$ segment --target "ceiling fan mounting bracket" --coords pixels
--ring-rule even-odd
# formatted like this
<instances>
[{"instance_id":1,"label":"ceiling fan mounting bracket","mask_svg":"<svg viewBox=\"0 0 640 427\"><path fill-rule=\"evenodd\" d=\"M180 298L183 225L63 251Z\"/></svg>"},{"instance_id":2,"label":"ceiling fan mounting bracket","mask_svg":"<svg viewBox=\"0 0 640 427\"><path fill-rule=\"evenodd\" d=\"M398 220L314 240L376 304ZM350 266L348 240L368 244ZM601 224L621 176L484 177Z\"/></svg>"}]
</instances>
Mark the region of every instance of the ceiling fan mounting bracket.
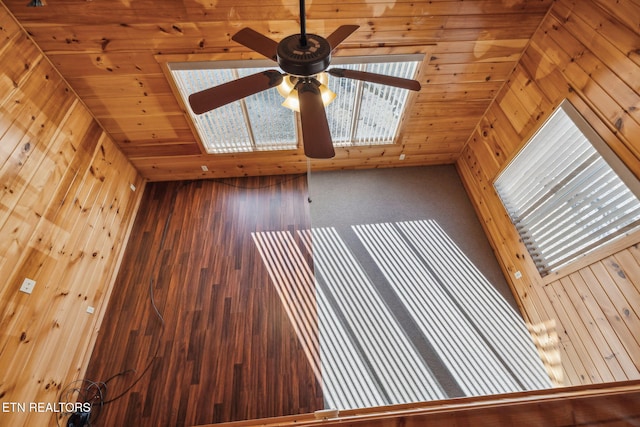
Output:
<instances>
[{"instance_id":1,"label":"ceiling fan mounting bracket","mask_svg":"<svg viewBox=\"0 0 640 427\"><path fill-rule=\"evenodd\" d=\"M331 58L331 47L328 41L324 38L318 35L312 34L306 34L306 45L302 46L300 33L283 38L277 46L277 61L281 69L286 73L298 76L306 77L315 75L324 71L329 67Z\"/></svg>"}]
</instances>

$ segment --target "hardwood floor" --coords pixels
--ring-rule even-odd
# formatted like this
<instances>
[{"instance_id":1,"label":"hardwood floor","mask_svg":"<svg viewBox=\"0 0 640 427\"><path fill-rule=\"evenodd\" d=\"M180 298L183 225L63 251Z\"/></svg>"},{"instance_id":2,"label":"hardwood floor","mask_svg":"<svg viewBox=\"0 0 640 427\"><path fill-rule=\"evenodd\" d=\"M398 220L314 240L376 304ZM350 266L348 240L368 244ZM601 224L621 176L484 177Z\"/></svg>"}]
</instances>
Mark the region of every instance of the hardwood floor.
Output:
<instances>
[{"instance_id":1,"label":"hardwood floor","mask_svg":"<svg viewBox=\"0 0 640 427\"><path fill-rule=\"evenodd\" d=\"M93 426L131 425L140 426L185 426L311 412L323 407L322 392L278 298L250 235L252 231L295 230L310 227L307 203L307 183L304 175L284 177L268 177L211 181L153 183L148 184L86 377L93 381L107 381L107 403ZM109 380L113 375L133 369L137 372L130 371ZM157 314L152 303L152 297L163 320Z\"/></svg>"}]
</instances>

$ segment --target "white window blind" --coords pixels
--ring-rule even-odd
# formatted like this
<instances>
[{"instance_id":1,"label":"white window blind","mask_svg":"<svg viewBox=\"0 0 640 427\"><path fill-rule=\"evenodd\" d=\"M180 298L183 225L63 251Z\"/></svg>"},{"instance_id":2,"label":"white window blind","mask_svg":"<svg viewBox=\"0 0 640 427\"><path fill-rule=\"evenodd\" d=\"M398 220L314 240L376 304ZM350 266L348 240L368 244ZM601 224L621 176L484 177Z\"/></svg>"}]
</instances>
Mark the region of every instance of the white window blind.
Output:
<instances>
[{"instance_id":1,"label":"white window blind","mask_svg":"<svg viewBox=\"0 0 640 427\"><path fill-rule=\"evenodd\" d=\"M281 107L282 99L276 89L272 88L200 115L191 114L192 120L208 153L229 153L271 150L280 150L295 149L297 145L296 123L293 114L287 114L285 109ZM211 69L194 67L190 68L172 70L172 74L186 103L190 94L267 69L268 68L243 68Z\"/></svg>"},{"instance_id":2,"label":"white window blind","mask_svg":"<svg viewBox=\"0 0 640 427\"><path fill-rule=\"evenodd\" d=\"M610 150L600 153L608 148L578 115L571 105L565 102L540 129L496 180L494 186L541 274L545 275L616 238L640 227L640 207L638 182Z\"/></svg>"},{"instance_id":3,"label":"white window blind","mask_svg":"<svg viewBox=\"0 0 640 427\"><path fill-rule=\"evenodd\" d=\"M403 89L355 80L347 79L330 78L328 87L337 94L336 100L326 108L329 121L330 129L335 146L366 145L376 145L393 143L406 102L408 95L408 91ZM401 61L397 62L382 62L340 65L344 68L381 74L410 79L414 79L419 61Z\"/></svg>"},{"instance_id":4,"label":"white window blind","mask_svg":"<svg viewBox=\"0 0 640 427\"><path fill-rule=\"evenodd\" d=\"M190 114L199 135L208 153L228 153L296 149L298 144L297 115L281 105L283 101L276 88L268 90L200 115ZM329 77L328 87L338 96L326 109L328 122L335 146L369 145L394 143L408 96L408 90L349 79ZM263 70L277 68L269 61L254 60L250 61L231 61L170 63L168 68L186 105L190 94ZM418 66L423 59L423 55L391 55L384 57L337 57L331 62L335 66L411 79L415 78Z\"/></svg>"}]
</instances>

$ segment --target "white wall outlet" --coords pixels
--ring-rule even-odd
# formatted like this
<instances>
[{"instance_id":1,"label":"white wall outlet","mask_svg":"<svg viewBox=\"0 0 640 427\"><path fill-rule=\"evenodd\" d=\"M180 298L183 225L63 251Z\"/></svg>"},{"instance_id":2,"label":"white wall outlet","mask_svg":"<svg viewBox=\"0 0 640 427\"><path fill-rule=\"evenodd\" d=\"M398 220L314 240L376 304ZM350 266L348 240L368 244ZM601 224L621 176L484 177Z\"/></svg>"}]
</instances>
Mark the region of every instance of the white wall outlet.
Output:
<instances>
[{"instance_id":1,"label":"white wall outlet","mask_svg":"<svg viewBox=\"0 0 640 427\"><path fill-rule=\"evenodd\" d=\"M399 159L400 160L404 160L405 158L405 154L403 153L404 154L400 154Z\"/></svg>"},{"instance_id":2,"label":"white wall outlet","mask_svg":"<svg viewBox=\"0 0 640 427\"><path fill-rule=\"evenodd\" d=\"M36 283L34 279L25 278L20 288L20 291L29 294L31 294L34 288Z\"/></svg>"},{"instance_id":3,"label":"white wall outlet","mask_svg":"<svg viewBox=\"0 0 640 427\"><path fill-rule=\"evenodd\" d=\"M204 171L205 172L209 170L207 166L206 165L202 165L201 167L202 171Z\"/></svg>"},{"instance_id":4,"label":"white wall outlet","mask_svg":"<svg viewBox=\"0 0 640 427\"><path fill-rule=\"evenodd\" d=\"M514 276L516 279L520 279L522 277L522 273L520 271L516 271L514 274Z\"/></svg>"},{"instance_id":5,"label":"white wall outlet","mask_svg":"<svg viewBox=\"0 0 640 427\"><path fill-rule=\"evenodd\" d=\"M136 186L134 184L130 184L130 189L135 192L136 190Z\"/></svg>"},{"instance_id":6,"label":"white wall outlet","mask_svg":"<svg viewBox=\"0 0 640 427\"><path fill-rule=\"evenodd\" d=\"M95 312L95 308L92 306L88 306L86 310L87 313L89 314L93 314Z\"/></svg>"}]
</instances>

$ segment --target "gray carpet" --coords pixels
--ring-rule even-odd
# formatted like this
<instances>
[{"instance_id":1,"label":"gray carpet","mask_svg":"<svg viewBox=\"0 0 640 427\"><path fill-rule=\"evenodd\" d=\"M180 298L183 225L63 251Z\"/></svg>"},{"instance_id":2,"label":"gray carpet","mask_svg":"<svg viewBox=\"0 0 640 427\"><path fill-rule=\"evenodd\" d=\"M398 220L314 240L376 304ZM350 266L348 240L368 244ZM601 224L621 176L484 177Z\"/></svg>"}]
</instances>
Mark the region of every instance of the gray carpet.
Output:
<instances>
[{"instance_id":1,"label":"gray carpet","mask_svg":"<svg viewBox=\"0 0 640 427\"><path fill-rule=\"evenodd\" d=\"M453 165L386 169L374 169L358 171L312 172L309 176L309 192L312 227L336 227L343 236L355 237L349 228L353 225L428 219L435 220L463 251L470 260L516 310L515 301L457 173ZM366 263L368 257L358 257Z\"/></svg>"},{"instance_id":2,"label":"gray carpet","mask_svg":"<svg viewBox=\"0 0 640 427\"><path fill-rule=\"evenodd\" d=\"M434 221L499 293L510 307L517 311L517 306L455 169L453 166L439 166L353 171L309 172L309 203L313 228L330 227L335 229L364 270L414 346L426 362L446 396L451 397L465 396L465 392L448 369L429 339L425 337L424 323L418 323L397 291L391 286L352 226L357 225L426 220ZM485 342L500 360L505 354L491 345L492 338L484 332ZM354 342L361 340L354 331L347 329ZM528 388L517 380L518 384L513 391ZM328 286L319 277L318 285L322 287ZM482 332L478 330L476 335L483 336ZM384 390L384 384L380 383L379 388ZM506 364L506 370L513 370Z\"/></svg>"}]
</instances>

